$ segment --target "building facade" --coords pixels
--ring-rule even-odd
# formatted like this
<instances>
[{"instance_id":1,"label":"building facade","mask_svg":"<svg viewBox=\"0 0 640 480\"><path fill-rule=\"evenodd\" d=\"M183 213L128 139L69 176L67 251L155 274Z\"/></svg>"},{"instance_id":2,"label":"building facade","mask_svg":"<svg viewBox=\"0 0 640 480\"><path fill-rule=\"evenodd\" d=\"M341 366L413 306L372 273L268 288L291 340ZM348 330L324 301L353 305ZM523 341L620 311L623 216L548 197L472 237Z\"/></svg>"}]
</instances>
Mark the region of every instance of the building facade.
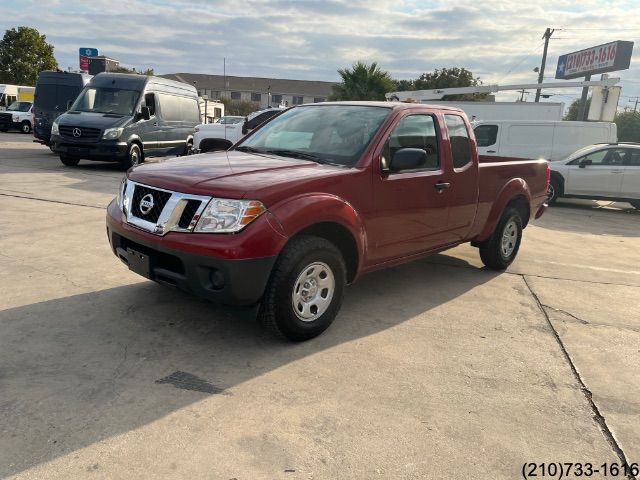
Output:
<instances>
[{"instance_id":1,"label":"building facade","mask_svg":"<svg viewBox=\"0 0 640 480\"><path fill-rule=\"evenodd\" d=\"M200 96L206 95L212 100L223 98L241 101L254 102L261 108L284 104L289 106L307 103L316 103L326 101L332 92L333 82L282 79L251 77L245 77L199 74L182 73L160 75L163 77L194 85Z\"/></svg>"}]
</instances>

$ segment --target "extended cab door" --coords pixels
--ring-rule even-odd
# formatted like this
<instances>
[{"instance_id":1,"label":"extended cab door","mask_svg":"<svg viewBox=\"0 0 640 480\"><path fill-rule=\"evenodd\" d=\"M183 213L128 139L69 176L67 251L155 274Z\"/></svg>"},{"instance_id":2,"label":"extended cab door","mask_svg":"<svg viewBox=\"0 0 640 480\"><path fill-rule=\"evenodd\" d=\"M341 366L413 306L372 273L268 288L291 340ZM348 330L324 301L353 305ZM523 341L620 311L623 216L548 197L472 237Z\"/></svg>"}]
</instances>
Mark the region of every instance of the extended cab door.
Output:
<instances>
[{"instance_id":1,"label":"extended cab door","mask_svg":"<svg viewBox=\"0 0 640 480\"><path fill-rule=\"evenodd\" d=\"M475 127L474 131L477 142L478 150L478 154L484 156L498 156L500 151L499 124L492 124L489 123L485 124L481 124Z\"/></svg>"},{"instance_id":2,"label":"extended cab door","mask_svg":"<svg viewBox=\"0 0 640 480\"><path fill-rule=\"evenodd\" d=\"M444 113L444 119L449 142L444 145L450 150L448 156L452 162L445 167L450 170L449 177L450 185L445 192L448 206L448 241L453 242L460 242L467 239L475 219L479 195L478 174L478 160L475 153L476 147L471 135L469 135L470 127L462 116L455 114Z\"/></svg>"},{"instance_id":3,"label":"extended cab door","mask_svg":"<svg viewBox=\"0 0 640 480\"><path fill-rule=\"evenodd\" d=\"M621 148L612 148L599 150L577 158L570 162L568 166L568 177L565 181L565 193L569 195L616 197L620 195L623 176L623 157L626 151Z\"/></svg>"},{"instance_id":4,"label":"extended cab door","mask_svg":"<svg viewBox=\"0 0 640 480\"><path fill-rule=\"evenodd\" d=\"M450 182L443 140L437 117L432 114L422 114L409 112L398 121L386 139L380 151L379 161L374 161L371 209L367 222L370 257L370 262L377 263L418 253L445 245L451 237L447 232L448 202L449 195L444 184ZM423 162L418 168L408 169L394 169L394 157L404 149L419 149L425 153Z\"/></svg>"}]
</instances>

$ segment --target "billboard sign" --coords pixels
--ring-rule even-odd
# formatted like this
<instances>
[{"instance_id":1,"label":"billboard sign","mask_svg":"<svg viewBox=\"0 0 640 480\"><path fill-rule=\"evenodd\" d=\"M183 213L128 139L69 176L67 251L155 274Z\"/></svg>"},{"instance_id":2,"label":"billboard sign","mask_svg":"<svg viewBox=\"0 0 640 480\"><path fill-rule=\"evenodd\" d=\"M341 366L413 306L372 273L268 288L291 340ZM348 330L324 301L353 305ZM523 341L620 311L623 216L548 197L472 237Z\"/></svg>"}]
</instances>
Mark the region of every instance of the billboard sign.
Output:
<instances>
[{"instance_id":1,"label":"billboard sign","mask_svg":"<svg viewBox=\"0 0 640 480\"><path fill-rule=\"evenodd\" d=\"M616 41L605 44L592 47L560 56L558 60L555 79L571 79L593 74L629 69L631 56L634 42L628 41Z\"/></svg>"},{"instance_id":2,"label":"billboard sign","mask_svg":"<svg viewBox=\"0 0 640 480\"><path fill-rule=\"evenodd\" d=\"M89 58L98 56L98 49L94 48L88 48L84 47L79 49L79 62L80 70L88 71L89 67Z\"/></svg>"}]
</instances>

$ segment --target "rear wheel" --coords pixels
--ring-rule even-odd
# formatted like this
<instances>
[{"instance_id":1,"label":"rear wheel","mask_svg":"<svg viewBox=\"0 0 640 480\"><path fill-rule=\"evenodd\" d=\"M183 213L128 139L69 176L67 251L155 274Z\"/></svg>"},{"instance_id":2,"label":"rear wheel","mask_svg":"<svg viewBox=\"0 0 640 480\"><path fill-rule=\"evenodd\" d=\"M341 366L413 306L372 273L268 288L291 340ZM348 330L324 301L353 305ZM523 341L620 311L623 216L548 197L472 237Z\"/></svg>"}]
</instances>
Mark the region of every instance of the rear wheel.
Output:
<instances>
[{"instance_id":1,"label":"rear wheel","mask_svg":"<svg viewBox=\"0 0 640 480\"><path fill-rule=\"evenodd\" d=\"M640 211L640 200L638 201L636 201L630 202L632 206L636 209Z\"/></svg>"},{"instance_id":2,"label":"rear wheel","mask_svg":"<svg viewBox=\"0 0 640 480\"><path fill-rule=\"evenodd\" d=\"M28 121L26 120L21 123L21 132L25 134L27 134L31 132L31 123Z\"/></svg>"},{"instance_id":3,"label":"rear wheel","mask_svg":"<svg viewBox=\"0 0 640 480\"><path fill-rule=\"evenodd\" d=\"M136 166L142 163L142 152L139 146L134 143L129 148L127 156L122 160L121 159L120 163L124 169L128 169Z\"/></svg>"},{"instance_id":4,"label":"rear wheel","mask_svg":"<svg viewBox=\"0 0 640 480\"><path fill-rule=\"evenodd\" d=\"M550 206L551 205L555 204L559 196L561 191L561 187L560 183L557 179L552 177L549 184L547 202Z\"/></svg>"},{"instance_id":5,"label":"rear wheel","mask_svg":"<svg viewBox=\"0 0 640 480\"><path fill-rule=\"evenodd\" d=\"M301 236L291 240L280 255L275 265L265 291L264 297L259 309L258 318L265 327L278 335L293 341L304 341L318 336L331 325L339 310L342 302L344 286L346 282L346 269L343 257L337 248L327 240L311 236Z\"/></svg>"},{"instance_id":6,"label":"rear wheel","mask_svg":"<svg viewBox=\"0 0 640 480\"><path fill-rule=\"evenodd\" d=\"M518 210L514 208L508 208L503 214L498 224L491 237L480 246L480 256L483 263L488 267L493 269L502 270L506 269L514 260L518 252L522 236L522 217Z\"/></svg>"},{"instance_id":7,"label":"rear wheel","mask_svg":"<svg viewBox=\"0 0 640 480\"><path fill-rule=\"evenodd\" d=\"M77 166L80 160L79 158L74 158L62 155L60 155L60 161L66 166Z\"/></svg>"}]
</instances>

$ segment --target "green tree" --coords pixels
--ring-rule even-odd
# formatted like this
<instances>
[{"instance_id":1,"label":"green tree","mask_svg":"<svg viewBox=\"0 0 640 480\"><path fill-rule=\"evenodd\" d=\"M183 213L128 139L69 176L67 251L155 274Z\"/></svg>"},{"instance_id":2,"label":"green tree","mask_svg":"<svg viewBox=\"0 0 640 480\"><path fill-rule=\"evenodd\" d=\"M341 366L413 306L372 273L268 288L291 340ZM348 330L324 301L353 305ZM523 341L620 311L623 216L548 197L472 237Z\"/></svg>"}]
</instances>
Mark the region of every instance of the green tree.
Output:
<instances>
[{"instance_id":1,"label":"green tree","mask_svg":"<svg viewBox=\"0 0 640 480\"><path fill-rule=\"evenodd\" d=\"M617 114L614 120L617 126L618 141L633 142L640 142L640 112L630 111L622 112Z\"/></svg>"},{"instance_id":2,"label":"green tree","mask_svg":"<svg viewBox=\"0 0 640 480\"><path fill-rule=\"evenodd\" d=\"M375 61L369 65L359 61L353 65L351 69L339 69L338 73L343 81L333 86L333 92L329 99L332 100L385 100L385 93L393 91L395 83L391 78L389 73L380 69Z\"/></svg>"},{"instance_id":3,"label":"green tree","mask_svg":"<svg viewBox=\"0 0 640 480\"><path fill-rule=\"evenodd\" d=\"M581 99L575 99L571 104L566 114L563 118L563 120L568 121L577 121L580 108ZM590 106L591 102L591 98L588 98L586 104L586 110L588 113Z\"/></svg>"},{"instance_id":4,"label":"green tree","mask_svg":"<svg viewBox=\"0 0 640 480\"><path fill-rule=\"evenodd\" d=\"M46 36L40 34L35 28L21 26L6 31L0 43L0 83L23 85L35 85L39 73L44 70L55 70L59 67L53 53L54 47L46 41Z\"/></svg>"},{"instance_id":5,"label":"green tree","mask_svg":"<svg viewBox=\"0 0 640 480\"><path fill-rule=\"evenodd\" d=\"M129 68L121 66L118 66L116 69L110 71L116 73L121 73L138 74L143 75L154 76L155 75L153 67L145 70L136 70L136 68L129 69Z\"/></svg>"},{"instance_id":6,"label":"green tree","mask_svg":"<svg viewBox=\"0 0 640 480\"><path fill-rule=\"evenodd\" d=\"M417 79L413 81L413 90L428 90L446 88L470 87L482 85L482 82L479 77L474 77L472 72L462 67L447 68L437 69L430 73L424 73ZM443 96L443 100L450 101L481 101L487 99L487 94L475 94L447 95Z\"/></svg>"},{"instance_id":7,"label":"green tree","mask_svg":"<svg viewBox=\"0 0 640 480\"><path fill-rule=\"evenodd\" d=\"M226 97L220 98L220 102L224 104L225 108L225 115L230 115L245 116L255 111L260 107L258 103L254 102L238 100L232 100Z\"/></svg>"}]
</instances>

